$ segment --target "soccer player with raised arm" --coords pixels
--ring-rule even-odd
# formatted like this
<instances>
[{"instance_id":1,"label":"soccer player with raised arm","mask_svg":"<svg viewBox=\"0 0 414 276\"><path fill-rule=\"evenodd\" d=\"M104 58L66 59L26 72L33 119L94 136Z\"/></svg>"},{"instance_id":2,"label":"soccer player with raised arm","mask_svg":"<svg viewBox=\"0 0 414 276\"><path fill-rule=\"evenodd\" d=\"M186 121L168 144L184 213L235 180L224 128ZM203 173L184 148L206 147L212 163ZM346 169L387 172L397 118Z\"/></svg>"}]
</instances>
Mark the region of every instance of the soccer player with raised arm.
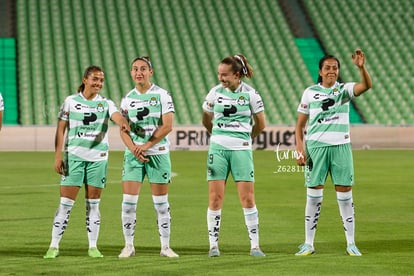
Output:
<instances>
[{"instance_id":1,"label":"soccer player with raised arm","mask_svg":"<svg viewBox=\"0 0 414 276\"><path fill-rule=\"evenodd\" d=\"M365 66L365 54L358 48L352 55L353 62L359 70L361 78L360 82L352 82L344 83L338 82L340 66L339 60L331 55L324 56L319 62L319 74L318 83L307 88L304 92L298 108L298 115L296 127L296 139L298 158L296 162L300 165L306 165L305 172L305 185L307 189L307 198L305 212L305 242L300 246L296 256L306 256L315 253L314 241L318 220L320 216L324 185L329 173L335 187L337 200L347 242L346 252L351 256L362 256L355 244L354 236L355 222L352 192L352 186L354 182L354 172L352 150L350 142L349 103L352 98L361 95L372 87L372 82ZM306 125L306 139L303 138Z\"/></svg>"}]
</instances>

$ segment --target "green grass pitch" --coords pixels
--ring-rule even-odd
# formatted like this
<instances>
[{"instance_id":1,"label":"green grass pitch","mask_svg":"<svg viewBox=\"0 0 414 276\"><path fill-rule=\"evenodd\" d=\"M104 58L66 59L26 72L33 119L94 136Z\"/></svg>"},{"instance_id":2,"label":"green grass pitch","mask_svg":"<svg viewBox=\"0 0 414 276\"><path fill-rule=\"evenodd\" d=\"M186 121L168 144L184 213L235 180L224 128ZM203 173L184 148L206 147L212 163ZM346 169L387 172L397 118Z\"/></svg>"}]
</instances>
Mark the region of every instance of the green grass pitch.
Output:
<instances>
[{"instance_id":1,"label":"green grass pitch","mask_svg":"<svg viewBox=\"0 0 414 276\"><path fill-rule=\"evenodd\" d=\"M122 193L120 183L122 164L122 152L110 152L107 185L102 195L101 208L101 229L98 247L105 256L102 260L87 257L87 240L85 225L84 188L80 191L65 234L60 245L60 256L52 261L41 258L49 246L52 220L59 201L59 177L53 170L54 154L50 152L0 152L0 275L7 275L176 275L405 275L414 274L414 170L412 166L414 159L414 150L355 150L354 154L356 182L353 191L356 214L356 243L364 256L351 258L345 254L345 238L333 187L329 179L325 189L321 215L315 242L316 254L308 257L294 257L297 247L304 239L304 221L305 191L301 169L295 166L294 159L288 154L279 161L274 151L255 151L255 191L260 220L260 241L263 251L268 255L264 258L249 257L249 243L242 212L233 180L229 179L226 191L220 240L221 258L208 258L208 241L206 225L206 212L208 199L205 171L206 152L175 151L171 153L174 175L169 194L172 216L171 247L181 256L177 259L159 258L159 239L148 183L144 184L139 200L137 213L136 246L136 257L120 260L117 256L123 246L120 212Z\"/></svg>"}]
</instances>

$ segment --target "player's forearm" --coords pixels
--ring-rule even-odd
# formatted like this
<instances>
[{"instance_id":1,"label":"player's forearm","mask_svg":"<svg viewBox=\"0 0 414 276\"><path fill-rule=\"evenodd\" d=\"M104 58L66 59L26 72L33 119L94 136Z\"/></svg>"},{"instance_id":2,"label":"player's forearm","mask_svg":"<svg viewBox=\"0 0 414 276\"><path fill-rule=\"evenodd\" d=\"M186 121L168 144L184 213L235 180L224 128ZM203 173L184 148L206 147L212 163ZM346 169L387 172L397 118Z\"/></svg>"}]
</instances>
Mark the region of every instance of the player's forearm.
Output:
<instances>
[{"instance_id":1,"label":"player's forearm","mask_svg":"<svg viewBox=\"0 0 414 276\"><path fill-rule=\"evenodd\" d=\"M354 91L354 95L357 96L358 96L365 92L371 88L372 88L372 80L367 70L366 69L365 65L361 65L363 66L359 67L361 79L361 81L355 85Z\"/></svg>"},{"instance_id":2,"label":"player's forearm","mask_svg":"<svg viewBox=\"0 0 414 276\"><path fill-rule=\"evenodd\" d=\"M254 139L255 138L264 130L265 126L263 125L261 125L255 124L252 129L252 132L251 137Z\"/></svg>"},{"instance_id":3,"label":"player's forearm","mask_svg":"<svg viewBox=\"0 0 414 276\"><path fill-rule=\"evenodd\" d=\"M168 125L162 125L161 127L156 130L145 144L146 149L147 148L150 148L155 145L168 135L172 130L172 126Z\"/></svg>"},{"instance_id":4,"label":"player's forearm","mask_svg":"<svg viewBox=\"0 0 414 276\"><path fill-rule=\"evenodd\" d=\"M129 132L130 131L130 127L126 118L122 116L119 112L115 112L112 116L112 118L111 118L120 128L123 131Z\"/></svg>"},{"instance_id":5,"label":"player's forearm","mask_svg":"<svg viewBox=\"0 0 414 276\"><path fill-rule=\"evenodd\" d=\"M121 139L127 148L133 153L135 145L132 139L129 134L122 130L120 130L120 133Z\"/></svg>"},{"instance_id":6,"label":"player's forearm","mask_svg":"<svg viewBox=\"0 0 414 276\"><path fill-rule=\"evenodd\" d=\"M303 151L304 132L304 126L300 125L297 125L295 129L295 133L296 147L297 151Z\"/></svg>"},{"instance_id":7,"label":"player's forearm","mask_svg":"<svg viewBox=\"0 0 414 276\"><path fill-rule=\"evenodd\" d=\"M367 90L371 88L372 88L372 80L364 64L360 69L361 78L361 82L365 85L366 89Z\"/></svg>"},{"instance_id":8,"label":"player's forearm","mask_svg":"<svg viewBox=\"0 0 414 276\"><path fill-rule=\"evenodd\" d=\"M264 112L263 111L253 115L254 123L252 130L251 136L253 139L259 135L264 129L266 125Z\"/></svg>"},{"instance_id":9,"label":"player's forearm","mask_svg":"<svg viewBox=\"0 0 414 276\"><path fill-rule=\"evenodd\" d=\"M62 154L63 142L58 141L58 139L56 139L55 144L55 160L63 160Z\"/></svg>"},{"instance_id":10,"label":"player's forearm","mask_svg":"<svg viewBox=\"0 0 414 276\"><path fill-rule=\"evenodd\" d=\"M203 113L202 119L202 123L203 125L210 134L211 134L213 125L212 124L213 115L212 114L205 111Z\"/></svg>"},{"instance_id":11,"label":"player's forearm","mask_svg":"<svg viewBox=\"0 0 414 276\"><path fill-rule=\"evenodd\" d=\"M62 159L62 152L64 140L64 135L67 123L65 121L59 120L58 125L56 130L55 139L55 159Z\"/></svg>"}]
</instances>

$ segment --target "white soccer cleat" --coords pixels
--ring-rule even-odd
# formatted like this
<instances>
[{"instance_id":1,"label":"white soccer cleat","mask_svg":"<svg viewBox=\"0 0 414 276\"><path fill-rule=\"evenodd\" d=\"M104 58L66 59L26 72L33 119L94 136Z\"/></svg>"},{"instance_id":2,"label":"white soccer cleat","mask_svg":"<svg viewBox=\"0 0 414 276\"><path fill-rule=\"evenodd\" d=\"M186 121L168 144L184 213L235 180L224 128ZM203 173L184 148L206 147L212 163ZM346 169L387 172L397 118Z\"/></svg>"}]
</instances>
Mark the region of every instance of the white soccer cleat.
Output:
<instances>
[{"instance_id":1,"label":"white soccer cleat","mask_svg":"<svg viewBox=\"0 0 414 276\"><path fill-rule=\"evenodd\" d=\"M220 256L220 252L218 248L219 247L212 247L209 251L209 252L208 256L211 257L218 257Z\"/></svg>"},{"instance_id":2,"label":"white soccer cleat","mask_svg":"<svg viewBox=\"0 0 414 276\"><path fill-rule=\"evenodd\" d=\"M362 256L362 255L359 250L354 243L349 245L348 244L347 251L346 249L348 255L351 256Z\"/></svg>"},{"instance_id":3,"label":"white soccer cleat","mask_svg":"<svg viewBox=\"0 0 414 276\"><path fill-rule=\"evenodd\" d=\"M126 245L122 250L118 257L121 258L127 258L131 257L135 255L135 249L133 245Z\"/></svg>"},{"instance_id":4,"label":"white soccer cleat","mask_svg":"<svg viewBox=\"0 0 414 276\"><path fill-rule=\"evenodd\" d=\"M165 247L161 249L160 256L165 257L171 258L175 258L179 257L179 255L175 253L172 249L168 247Z\"/></svg>"},{"instance_id":5,"label":"white soccer cleat","mask_svg":"<svg viewBox=\"0 0 414 276\"><path fill-rule=\"evenodd\" d=\"M250 252L250 255L256 257L263 257L267 256L261 251L262 250L258 247L254 248L252 248Z\"/></svg>"},{"instance_id":6,"label":"white soccer cleat","mask_svg":"<svg viewBox=\"0 0 414 276\"><path fill-rule=\"evenodd\" d=\"M299 247L300 250L294 255L296 256L309 256L315 253L315 250L313 246L309 244L303 243L305 244L301 244Z\"/></svg>"}]
</instances>

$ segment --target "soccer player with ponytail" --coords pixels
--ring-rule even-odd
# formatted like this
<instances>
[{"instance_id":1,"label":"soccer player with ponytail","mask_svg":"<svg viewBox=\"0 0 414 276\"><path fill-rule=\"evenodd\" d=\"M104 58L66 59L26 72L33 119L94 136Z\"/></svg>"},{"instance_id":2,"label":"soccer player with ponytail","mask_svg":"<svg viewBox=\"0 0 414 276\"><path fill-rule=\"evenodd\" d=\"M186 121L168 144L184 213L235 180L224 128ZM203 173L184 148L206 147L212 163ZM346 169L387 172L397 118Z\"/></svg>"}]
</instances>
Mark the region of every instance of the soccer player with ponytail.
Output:
<instances>
[{"instance_id":1,"label":"soccer player with ponytail","mask_svg":"<svg viewBox=\"0 0 414 276\"><path fill-rule=\"evenodd\" d=\"M259 135L265 127L264 105L260 95L254 88L241 80L245 78L252 78L253 70L244 55L229 56L223 59L218 66L218 77L220 84L212 88L207 95L203 104L203 117L202 122L204 126L211 135L207 164L207 177L209 189L209 202L207 212L207 222L210 248L209 257L219 257L220 253L218 244L226 182L230 171L236 184L245 219L245 222L250 240L250 255L260 257L265 256L259 246L259 219L254 194L254 168L252 152L252 139Z\"/></svg>"}]
</instances>

